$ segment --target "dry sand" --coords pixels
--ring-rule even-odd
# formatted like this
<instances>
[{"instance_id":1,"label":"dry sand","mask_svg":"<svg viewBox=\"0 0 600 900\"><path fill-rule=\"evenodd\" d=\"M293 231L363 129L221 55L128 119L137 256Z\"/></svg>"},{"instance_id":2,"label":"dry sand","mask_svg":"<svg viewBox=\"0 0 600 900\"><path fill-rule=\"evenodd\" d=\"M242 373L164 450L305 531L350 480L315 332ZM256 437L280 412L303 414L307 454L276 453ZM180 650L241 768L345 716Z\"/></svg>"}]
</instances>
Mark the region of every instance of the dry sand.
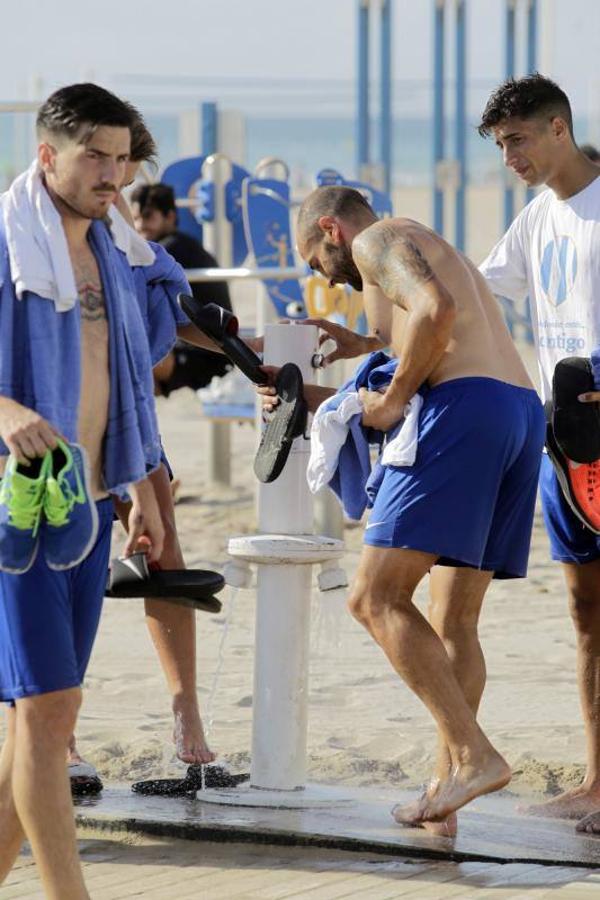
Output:
<instances>
[{"instance_id":1,"label":"dry sand","mask_svg":"<svg viewBox=\"0 0 600 900\"><path fill-rule=\"evenodd\" d=\"M574 634L568 616L561 571L549 558L548 543L539 514L536 518L528 579L493 583L486 600L481 623L481 636L488 667L488 681L479 718L484 728L515 769L510 789L518 793L549 794L581 780L585 747L576 687ZM315 587L313 602L309 729L310 778L352 784L420 785L432 768L435 734L429 714L391 669L382 652L345 611L343 594L319 594ZM107 601L85 686L85 699L77 731L81 751L108 781L160 776L185 769L173 758L169 697L145 627L141 601ZM157 404L167 451L183 487L176 517L188 565L219 569L225 560L228 537L255 531L254 483L251 468L255 437L250 424L233 426L234 485L220 489L207 483L207 428L194 393L184 390ZM198 689L213 748L237 770L248 768L251 739L253 646L255 597L253 591L238 591L236 597L226 588L223 615L197 614ZM362 528L346 528L345 566L352 577L361 549ZM427 581L419 587L418 602L423 610L427 601ZM122 537L115 525L115 551Z\"/></svg>"}]
</instances>

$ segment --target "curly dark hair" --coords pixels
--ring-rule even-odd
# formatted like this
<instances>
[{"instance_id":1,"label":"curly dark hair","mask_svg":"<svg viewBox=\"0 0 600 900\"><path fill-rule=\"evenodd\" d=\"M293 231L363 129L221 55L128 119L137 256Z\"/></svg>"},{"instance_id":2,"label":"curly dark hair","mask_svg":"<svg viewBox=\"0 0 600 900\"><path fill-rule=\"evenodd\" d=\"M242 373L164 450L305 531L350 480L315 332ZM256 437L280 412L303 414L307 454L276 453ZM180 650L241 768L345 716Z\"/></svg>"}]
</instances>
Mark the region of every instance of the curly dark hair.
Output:
<instances>
[{"instance_id":1,"label":"curly dark hair","mask_svg":"<svg viewBox=\"0 0 600 900\"><path fill-rule=\"evenodd\" d=\"M488 137L499 123L510 118L530 119L535 117L551 119L557 117L563 119L567 125L571 136L573 136L573 122L571 109L568 97L557 84L550 79L536 72L518 79L511 78L502 83L491 95L484 110L478 130L481 137Z\"/></svg>"},{"instance_id":2,"label":"curly dark hair","mask_svg":"<svg viewBox=\"0 0 600 900\"><path fill-rule=\"evenodd\" d=\"M39 108L36 121L36 128L39 135L46 133L58 137L63 137L85 144L99 126L126 127L132 132L136 118L134 109L111 92L93 83L80 83L61 88L53 93Z\"/></svg>"}]
</instances>

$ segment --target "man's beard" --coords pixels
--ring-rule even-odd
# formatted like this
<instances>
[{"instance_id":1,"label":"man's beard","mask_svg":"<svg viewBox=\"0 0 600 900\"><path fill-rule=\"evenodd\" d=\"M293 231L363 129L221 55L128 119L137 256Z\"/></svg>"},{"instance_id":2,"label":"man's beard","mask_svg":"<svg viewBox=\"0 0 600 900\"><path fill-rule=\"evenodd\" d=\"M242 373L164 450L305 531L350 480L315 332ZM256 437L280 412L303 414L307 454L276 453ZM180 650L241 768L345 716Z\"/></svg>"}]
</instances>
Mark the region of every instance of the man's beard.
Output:
<instances>
[{"instance_id":1,"label":"man's beard","mask_svg":"<svg viewBox=\"0 0 600 900\"><path fill-rule=\"evenodd\" d=\"M363 291L363 282L359 271L353 259L349 248L345 243L339 246L332 244L327 245L328 257L328 264L327 268L330 279L338 283L347 283L355 290L359 292Z\"/></svg>"},{"instance_id":2,"label":"man's beard","mask_svg":"<svg viewBox=\"0 0 600 900\"><path fill-rule=\"evenodd\" d=\"M104 204L96 206L92 198L82 198L75 192L67 191L59 194L57 190L56 195L72 216L79 218L88 220L103 219L106 215L110 204ZM101 190L95 187L92 192L92 197ZM114 203L117 195L116 194L110 203Z\"/></svg>"}]
</instances>

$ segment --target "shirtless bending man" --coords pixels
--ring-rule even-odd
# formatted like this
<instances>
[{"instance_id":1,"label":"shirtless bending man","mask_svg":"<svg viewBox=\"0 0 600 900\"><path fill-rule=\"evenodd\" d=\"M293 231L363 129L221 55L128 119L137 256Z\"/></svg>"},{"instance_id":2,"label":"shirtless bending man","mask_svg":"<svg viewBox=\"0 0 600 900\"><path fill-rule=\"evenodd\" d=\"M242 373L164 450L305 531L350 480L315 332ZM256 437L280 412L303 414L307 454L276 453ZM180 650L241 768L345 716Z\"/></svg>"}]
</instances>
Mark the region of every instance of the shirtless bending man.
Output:
<instances>
[{"instance_id":1,"label":"shirtless bending man","mask_svg":"<svg viewBox=\"0 0 600 900\"><path fill-rule=\"evenodd\" d=\"M362 196L354 190L338 186L317 188L302 204L298 224L298 246L302 257L332 283L344 282L363 292L371 334L365 338L321 322L338 339L338 354L353 356L390 344L400 361L386 394L362 390L364 424L387 431L401 419L405 405L423 384L429 385L420 417L417 459L412 467L388 467L367 523L362 556L349 601L350 610L381 647L397 672L431 711L439 730L440 750L435 776L425 794L408 808L394 808L394 818L403 824L428 826L444 821L443 834L455 831L454 812L475 797L502 788L511 778L510 768L479 727L475 718L486 675L476 625L485 591L493 577L524 577L526 570L544 428L543 410L505 325L498 304L474 265L428 228L408 219L379 220ZM431 626L412 602L415 588L432 567L439 601ZM308 385L306 398L313 410L330 391ZM469 572L469 593L462 592L463 574Z\"/></svg>"}]
</instances>

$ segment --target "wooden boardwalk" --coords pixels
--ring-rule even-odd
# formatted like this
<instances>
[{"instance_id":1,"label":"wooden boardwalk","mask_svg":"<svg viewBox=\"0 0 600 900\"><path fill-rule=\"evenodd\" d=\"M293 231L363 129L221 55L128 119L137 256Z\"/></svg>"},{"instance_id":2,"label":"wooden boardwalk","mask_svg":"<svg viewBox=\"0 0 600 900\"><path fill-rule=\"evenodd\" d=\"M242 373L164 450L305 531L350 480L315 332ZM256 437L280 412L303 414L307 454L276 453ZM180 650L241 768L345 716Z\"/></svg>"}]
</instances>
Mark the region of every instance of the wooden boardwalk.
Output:
<instances>
[{"instance_id":1,"label":"wooden boardwalk","mask_svg":"<svg viewBox=\"0 0 600 900\"><path fill-rule=\"evenodd\" d=\"M592 900L600 895L600 871L573 867L473 862L461 863L424 861L398 857L324 850L207 842L133 835L106 838L105 834L85 832L80 844L87 886L93 900L118 900L135 897L150 900L281 900L288 898L312 900L388 900L417 897L429 900L476 898L483 900L542 900ZM25 851L0 891L0 899L44 900L31 855Z\"/></svg>"}]
</instances>

